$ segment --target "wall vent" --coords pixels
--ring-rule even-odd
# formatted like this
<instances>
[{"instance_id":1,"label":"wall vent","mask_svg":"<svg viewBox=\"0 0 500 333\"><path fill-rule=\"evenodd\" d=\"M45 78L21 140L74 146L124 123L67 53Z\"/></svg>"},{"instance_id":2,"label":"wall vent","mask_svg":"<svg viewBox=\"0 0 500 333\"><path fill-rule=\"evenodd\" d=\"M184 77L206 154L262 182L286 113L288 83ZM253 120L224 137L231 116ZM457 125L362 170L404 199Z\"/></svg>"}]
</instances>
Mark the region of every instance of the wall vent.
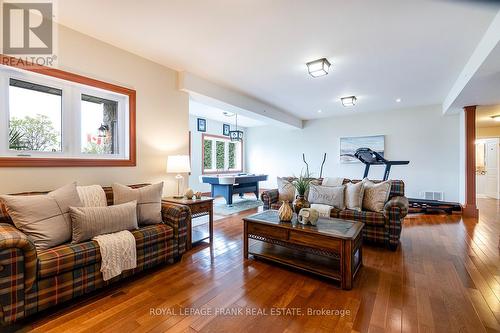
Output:
<instances>
[{"instance_id":1,"label":"wall vent","mask_svg":"<svg viewBox=\"0 0 500 333\"><path fill-rule=\"evenodd\" d=\"M444 200L444 192L436 191L424 191L426 192L421 192L421 197L426 200L440 200L440 201Z\"/></svg>"}]
</instances>

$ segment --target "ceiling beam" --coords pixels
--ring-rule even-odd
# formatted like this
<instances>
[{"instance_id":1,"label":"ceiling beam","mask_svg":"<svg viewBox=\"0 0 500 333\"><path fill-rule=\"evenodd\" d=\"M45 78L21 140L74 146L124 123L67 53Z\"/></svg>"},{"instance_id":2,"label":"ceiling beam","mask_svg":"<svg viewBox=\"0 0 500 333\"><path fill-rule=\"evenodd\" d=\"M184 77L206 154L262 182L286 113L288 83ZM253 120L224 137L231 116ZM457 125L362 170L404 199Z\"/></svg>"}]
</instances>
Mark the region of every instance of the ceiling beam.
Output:
<instances>
[{"instance_id":1,"label":"ceiling beam","mask_svg":"<svg viewBox=\"0 0 500 333\"><path fill-rule=\"evenodd\" d=\"M273 124L282 125L295 128L303 128L303 120L257 99L218 85L189 72L179 72L178 77L178 89L188 93L197 101L228 111L240 114Z\"/></svg>"},{"instance_id":2,"label":"ceiling beam","mask_svg":"<svg viewBox=\"0 0 500 333\"><path fill-rule=\"evenodd\" d=\"M500 43L500 10L493 20L477 46L449 92L443 103L443 113L447 113L457 107L453 105L470 80L472 79L481 66L499 43ZM464 24L467 24L466 18Z\"/></svg>"}]
</instances>

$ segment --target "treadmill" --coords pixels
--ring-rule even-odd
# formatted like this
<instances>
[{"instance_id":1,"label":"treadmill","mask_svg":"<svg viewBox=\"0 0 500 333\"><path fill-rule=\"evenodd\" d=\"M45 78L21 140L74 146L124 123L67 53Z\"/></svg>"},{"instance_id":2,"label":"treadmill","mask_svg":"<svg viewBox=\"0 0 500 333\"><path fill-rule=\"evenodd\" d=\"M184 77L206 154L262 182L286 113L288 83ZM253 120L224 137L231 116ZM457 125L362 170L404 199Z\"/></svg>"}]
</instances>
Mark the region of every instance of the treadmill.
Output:
<instances>
[{"instance_id":1,"label":"treadmill","mask_svg":"<svg viewBox=\"0 0 500 333\"><path fill-rule=\"evenodd\" d=\"M383 156L369 148L360 148L355 151L354 157L361 161L365 166L363 178L369 177L368 176L371 165L386 165L383 178L384 181L388 180L391 168L394 165L408 165L410 161L388 161ZM434 200L408 198L409 202L409 213L432 213L440 211L444 211L448 214L452 214L454 212L460 212L462 209L459 203Z\"/></svg>"}]
</instances>

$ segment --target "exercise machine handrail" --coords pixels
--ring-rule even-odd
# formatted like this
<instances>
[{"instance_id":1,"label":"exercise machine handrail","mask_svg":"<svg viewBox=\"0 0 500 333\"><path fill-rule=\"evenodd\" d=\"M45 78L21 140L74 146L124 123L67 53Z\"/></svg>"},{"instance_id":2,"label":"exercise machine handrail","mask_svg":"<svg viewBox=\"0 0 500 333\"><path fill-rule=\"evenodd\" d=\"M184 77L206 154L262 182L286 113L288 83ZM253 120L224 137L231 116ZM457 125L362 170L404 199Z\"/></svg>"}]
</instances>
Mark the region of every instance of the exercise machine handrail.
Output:
<instances>
[{"instance_id":1,"label":"exercise machine handrail","mask_svg":"<svg viewBox=\"0 0 500 333\"><path fill-rule=\"evenodd\" d=\"M392 165L405 165L409 164L409 161L390 161L386 160L383 156L369 148L358 148L353 156L365 164L365 169L363 178L368 177L369 170L371 165L386 165L383 179L384 181L388 180L390 172Z\"/></svg>"}]
</instances>

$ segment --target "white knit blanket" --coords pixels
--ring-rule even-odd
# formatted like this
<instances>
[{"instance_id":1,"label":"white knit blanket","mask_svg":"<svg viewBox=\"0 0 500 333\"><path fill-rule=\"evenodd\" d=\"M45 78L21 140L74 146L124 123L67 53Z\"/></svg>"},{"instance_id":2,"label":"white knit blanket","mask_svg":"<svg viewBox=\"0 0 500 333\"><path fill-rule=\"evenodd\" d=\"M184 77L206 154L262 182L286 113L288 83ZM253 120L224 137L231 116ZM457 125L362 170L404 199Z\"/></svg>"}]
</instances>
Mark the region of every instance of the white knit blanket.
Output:
<instances>
[{"instance_id":1,"label":"white knit blanket","mask_svg":"<svg viewBox=\"0 0 500 333\"><path fill-rule=\"evenodd\" d=\"M311 204L311 207L309 207L318 211L321 218L322 217L329 218L330 216L331 210L333 207L328 205L322 204Z\"/></svg>"},{"instance_id":2,"label":"white knit blanket","mask_svg":"<svg viewBox=\"0 0 500 333\"><path fill-rule=\"evenodd\" d=\"M101 271L103 276L103 280L107 281L112 278L121 274L125 270L136 268L137 264L136 251L136 243L135 238L131 232L126 230L115 233L100 235L93 238L99 245L102 260L101 265Z\"/></svg>"}]
</instances>

